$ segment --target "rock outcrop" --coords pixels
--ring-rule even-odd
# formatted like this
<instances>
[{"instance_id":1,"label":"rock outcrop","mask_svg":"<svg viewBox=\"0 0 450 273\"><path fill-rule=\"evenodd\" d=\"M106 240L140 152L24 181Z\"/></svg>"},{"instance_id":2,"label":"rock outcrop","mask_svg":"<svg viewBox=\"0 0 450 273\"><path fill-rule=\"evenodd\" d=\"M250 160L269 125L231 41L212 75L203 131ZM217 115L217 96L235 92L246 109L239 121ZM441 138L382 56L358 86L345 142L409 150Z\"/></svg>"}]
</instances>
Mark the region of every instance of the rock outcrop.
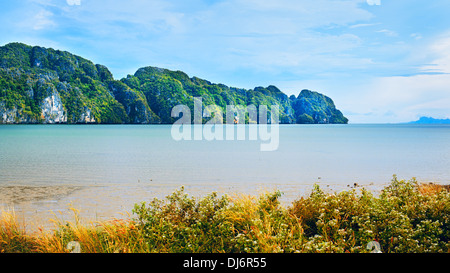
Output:
<instances>
[{"instance_id":1,"label":"rock outcrop","mask_svg":"<svg viewBox=\"0 0 450 273\"><path fill-rule=\"evenodd\" d=\"M193 97L201 97L205 106L213 104L223 109L228 105L254 106L267 105L269 109L273 105L278 105L280 110L280 122L285 124L302 123L347 123L348 121L336 107L331 99L319 93L307 90L302 90L298 97L293 96L289 97L275 86L259 87L248 90L214 83L195 77L190 77L182 71L173 71L161 68L149 67L140 68L136 73L120 80L115 80L109 70L105 67L70 53L49 48L33 47L18 43L13 43L0 47L0 123L116 123L151 124L161 123L170 124L175 121L170 112L174 106L181 104L193 108Z\"/></svg>"},{"instance_id":2,"label":"rock outcrop","mask_svg":"<svg viewBox=\"0 0 450 273\"><path fill-rule=\"evenodd\" d=\"M332 99L320 93L308 90L302 90L296 99L293 100L292 105L294 110L296 114L296 122L301 124L306 123L311 123L315 124L324 123L348 123L348 119L344 117L342 113L338 110L336 108Z\"/></svg>"}]
</instances>

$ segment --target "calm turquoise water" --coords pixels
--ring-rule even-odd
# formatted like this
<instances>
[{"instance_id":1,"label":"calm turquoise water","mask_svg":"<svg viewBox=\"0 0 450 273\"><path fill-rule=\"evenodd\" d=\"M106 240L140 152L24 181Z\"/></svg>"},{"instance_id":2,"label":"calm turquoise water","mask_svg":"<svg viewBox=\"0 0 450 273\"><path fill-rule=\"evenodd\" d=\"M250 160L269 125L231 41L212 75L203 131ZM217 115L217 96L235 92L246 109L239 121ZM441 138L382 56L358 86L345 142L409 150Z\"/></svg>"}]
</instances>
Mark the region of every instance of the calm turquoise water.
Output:
<instances>
[{"instance_id":1,"label":"calm turquoise water","mask_svg":"<svg viewBox=\"0 0 450 273\"><path fill-rule=\"evenodd\" d=\"M170 192L184 184L191 193L208 193L214 191L232 191L250 193L262 189L280 189L289 197L294 198L317 183L331 189L344 189L355 183L376 189L388 184L395 173L401 180L415 177L422 182L432 181L443 184L450 184L450 125L280 125L279 149L272 152L260 152L261 140L253 141L175 141L171 136L171 125L16 125L11 126L0 126L0 186L22 185L27 186L58 185L74 185L101 189L101 193L132 203L143 201L137 199ZM85 204L93 201L80 195L77 200Z\"/></svg>"},{"instance_id":2,"label":"calm turquoise water","mask_svg":"<svg viewBox=\"0 0 450 273\"><path fill-rule=\"evenodd\" d=\"M60 126L21 125L17 126L0 126L0 184L46 185L55 183L83 185L143 182L186 184L254 184L313 183L319 181L333 184L364 183L388 183L393 174L407 178L414 176L421 180L443 182L450 182L450 125L360 125L280 126L280 138L278 150L271 152L260 152L261 140L227 141L174 141L171 136L171 126L94 125Z\"/></svg>"}]
</instances>

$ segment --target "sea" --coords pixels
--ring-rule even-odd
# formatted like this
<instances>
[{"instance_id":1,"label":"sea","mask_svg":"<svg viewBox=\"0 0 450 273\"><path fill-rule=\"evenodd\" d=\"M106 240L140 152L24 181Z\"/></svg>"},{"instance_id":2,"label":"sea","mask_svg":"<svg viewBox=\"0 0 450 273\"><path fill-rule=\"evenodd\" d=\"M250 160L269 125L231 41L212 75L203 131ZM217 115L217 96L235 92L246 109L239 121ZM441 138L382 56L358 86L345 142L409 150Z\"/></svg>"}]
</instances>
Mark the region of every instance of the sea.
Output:
<instances>
[{"instance_id":1,"label":"sea","mask_svg":"<svg viewBox=\"0 0 450 273\"><path fill-rule=\"evenodd\" d=\"M279 191L283 194L280 200L288 206L290 202L309 194L315 185L331 193L346 190L359 190L363 188L377 193L390 183L394 176L406 180L415 179L422 183L450 184L450 125L398 124L358 124L336 125L321 124L317 125L279 125L272 129L272 141L277 140L272 150L264 151L262 145L270 141L259 134L250 138L250 130L261 125L244 125L245 137L206 139L202 136L182 139L174 133L174 125L0 125L0 208L13 211L24 218L39 219L46 223L49 217L63 217L75 209L81 216L93 221L132 216L133 205L163 197L182 189L191 196L199 199L213 192L235 196L244 195L257 196L268 192Z\"/></svg>"}]
</instances>

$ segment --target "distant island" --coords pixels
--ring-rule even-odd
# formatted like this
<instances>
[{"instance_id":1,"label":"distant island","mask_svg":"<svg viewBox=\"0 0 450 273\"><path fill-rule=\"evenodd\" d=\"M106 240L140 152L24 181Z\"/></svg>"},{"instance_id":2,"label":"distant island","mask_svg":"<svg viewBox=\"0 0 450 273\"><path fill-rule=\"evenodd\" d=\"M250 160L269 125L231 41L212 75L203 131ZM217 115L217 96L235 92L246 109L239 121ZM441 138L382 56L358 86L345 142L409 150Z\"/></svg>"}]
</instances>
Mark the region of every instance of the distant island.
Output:
<instances>
[{"instance_id":1,"label":"distant island","mask_svg":"<svg viewBox=\"0 0 450 273\"><path fill-rule=\"evenodd\" d=\"M410 122L408 123L412 124L450 124L450 119L437 119L430 117L421 117L419 120Z\"/></svg>"},{"instance_id":2,"label":"distant island","mask_svg":"<svg viewBox=\"0 0 450 273\"><path fill-rule=\"evenodd\" d=\"M214 104L224 109L228 105L254 106L267 105L269 109L273 105L278 105L280 110L280 124L317 124L321 123L340 124L348 124L348 119L336 108L332 99L315 91L303 90L296 96L288 96L275 86L257 87L249 90L240 88L229 87L223 84L215 84L203 79L188 76L185 72L153 67L139 68L136 73L119 80L114 79L108 68L68 52L18 43L11 43L0 47L0 124L28 124L41 123L45 124L58 123L76 124L80 123L109 124L173 124L177 118L171 117L171 111L174 106L181 104L193 108L194 97L202 97L203 105Z\"/></svg>"}]
</instances>

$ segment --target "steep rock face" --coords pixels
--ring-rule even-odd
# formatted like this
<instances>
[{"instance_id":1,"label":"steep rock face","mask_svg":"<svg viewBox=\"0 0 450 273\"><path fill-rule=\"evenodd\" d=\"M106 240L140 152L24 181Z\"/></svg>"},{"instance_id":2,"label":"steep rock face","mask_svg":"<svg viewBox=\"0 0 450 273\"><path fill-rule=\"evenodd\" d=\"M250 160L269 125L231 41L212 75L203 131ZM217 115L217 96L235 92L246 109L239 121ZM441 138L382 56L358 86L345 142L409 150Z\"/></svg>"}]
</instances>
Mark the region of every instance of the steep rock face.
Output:
<instances>
[{"instance_id":1,"label":"steep rock face","mask_svg":"<svg viewBox=\"0 0 450 273\"><path fill-rule=\"evenodd\" d=\"M123 83L119 81L109 81L109 89L113 92L115 99L123 105L131 123L139 124L156 123L160 123L160 119L150 108L148 104L144 95L138 91L133 90Z\"/></svg>"},{"instance_id":2,"label":"steep rock face","mask_svg":"<svg viewBox=\"0 0 450 273\"><path fill-rule=\"evenodd\" d=\"M44 99L41 105L42 113L42 117L44 121L44 123L66 123L67 121L67 116L65 115L65 111L60 97L58 93L56 92L50 96Z\"/></svg>"},{"instance_id":3,"label":"steep rock face","mask_svg":"<svg viewBox=\"0 0 450 273\"><path fill-rule=\"evenodd\" d=\"M34 123L33 119L32 119L22 111L17 109L15 106L11 107L6 107L5 103L4 102L0 102L0 113L1 123L11 124L22 123Z\"/></svg>"},{"instance_id":4,"label":"steep rock face","mask_svg":"<svg viewBox=\"0 0 450 273\"><path fill-rule=\"evenodd\" d=\"M84 113L83 111L80 117L80 118L77 123L96 123L96 121L92 114L90 109L86 107L84 107Z\"/></svg>"},{"instance_id":5,"label":"steep rock face","mask_svg":"<svg viewBox=\"0 0 450 273\"><path fill-rule=\"evenodd\" d=\"M11 43L0 48L0 123L129 123L140 124L173 123L176 119L171 116L172 107L180 104L189 106L193 115L194 97L202 97L203 106L215 104L225 113L226 105L246 106L253 105L258 107L265 104L270 109L273 104L280 108L280 122L285 124L302 123L347 123L348 121L336 107L331 99L319 93L303 89L297 97L293 96L289 97L275 86L257 87L248 90L214 83L195 77L189 77L185 72L153 67L145 67L138 69L136 73L117 81L106 67L67 52L41 47L33 47L18 43Z\"/></svg>"},{"instance_id":6,"label":"steep rock face","mask_svg":"<svg viewBox=\"0 0 450 273\"><path fill-rule=\"evenodd\" d=\"M342 113L338 110L336 108L332 99L320 93L308 90L302 90L299 95L292 103L293 108L296 114L297 123L311 123L315 124L324 123L348 123L348 119L344 117Z\"/></svg>"}]
</instances>

